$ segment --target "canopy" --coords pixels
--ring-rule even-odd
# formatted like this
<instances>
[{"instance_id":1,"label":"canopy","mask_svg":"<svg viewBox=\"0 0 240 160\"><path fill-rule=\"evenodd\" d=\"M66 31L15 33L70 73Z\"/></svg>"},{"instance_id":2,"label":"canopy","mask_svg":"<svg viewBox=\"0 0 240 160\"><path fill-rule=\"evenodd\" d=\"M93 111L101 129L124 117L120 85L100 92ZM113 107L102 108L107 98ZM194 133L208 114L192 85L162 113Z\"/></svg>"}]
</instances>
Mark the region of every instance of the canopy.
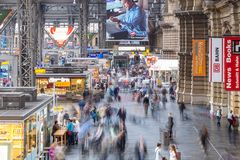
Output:
<instances>
[{"instance_id":1,"label":"canopy","mask_svg":"<svg viewBox=\"0 0 240 160\"><path fill-rule=\"evenodd\" d=\"M158 59L158 60L155 64L150 67L150 70L160 70L165 71L178 70L179 66L179 64L178 60L161 59Z\"/></svg>"}]
</instances>

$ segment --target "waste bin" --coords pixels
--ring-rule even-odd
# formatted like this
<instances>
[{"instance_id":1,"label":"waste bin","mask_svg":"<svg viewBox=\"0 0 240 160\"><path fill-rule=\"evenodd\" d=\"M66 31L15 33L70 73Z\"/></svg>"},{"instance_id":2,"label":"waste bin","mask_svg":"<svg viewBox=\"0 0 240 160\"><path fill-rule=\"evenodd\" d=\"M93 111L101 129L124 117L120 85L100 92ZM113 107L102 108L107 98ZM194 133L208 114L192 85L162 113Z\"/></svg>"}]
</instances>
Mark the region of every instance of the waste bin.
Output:
<instances>
[{"instance_id":1,"label":"waste bin","mask_svg":"<svg viewBox=\"0 0 240 160\"><path fill-rule=\"evenodd\" d=\"M170 143L170 139L168 130L160 130L160 137L161 141L164 146L168 146Z\"/></svg>"}]
</instances>

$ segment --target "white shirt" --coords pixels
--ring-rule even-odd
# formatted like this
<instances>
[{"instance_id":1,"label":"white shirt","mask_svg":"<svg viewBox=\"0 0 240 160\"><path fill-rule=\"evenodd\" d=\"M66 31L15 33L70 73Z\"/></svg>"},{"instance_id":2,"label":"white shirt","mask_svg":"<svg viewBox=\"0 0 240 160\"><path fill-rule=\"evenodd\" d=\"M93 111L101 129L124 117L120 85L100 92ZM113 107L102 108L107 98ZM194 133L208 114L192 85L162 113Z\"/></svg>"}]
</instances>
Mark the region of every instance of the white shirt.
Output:
<instances>
[{"instance_id":1,"label":"white shirt","mask_svg":"<svg viewBox=\"0 0 240 160\"><path fill-rule=\"evenodd\" d=\"M77 119L75 123L73 123L74 127L74 131L72 132L79 132L80 128L79 125L79 121L78 123Z\"/></svg>"},{"instance_id":2,"label":"white shirt","mask_svg":"<svg viewBox=\"0 0 240 160\"><path fill-rule=\"evenodd\" d=\"M170 159L168 160L177 160L177 156L174 151L169 151L170 157Z\"/></svg>"},{"instance_id":3,"label":"white shirt","mask_svg":"<svg viewBox=\"0 0 240 160\"><path fill-rule=\"evenodd\" d=\"M228 119L232 120L233 114L229 112L228 115Z\"/></svg>"},{"instance_id":4,"label":"white shirt","mask_svg":"<svg viewBox=\"0 0 240 160\"><path fill-rule=\"evenodd\" d=\"M218 108L216 115L216 116L221 117L221 113L219 109Z\"/></svg>"},{"instance_id":5,"label":"white shirt","mask_svg":"<svg viewBox=\"0 0 240 160\"><path fill-rule=\"evenodd\" d=\"M162 160L163 156L162 157L162 152L161 148L157 147L155 149L155 153L156 157L155 155L155 160Z\"/></svg>"}]
</instances>

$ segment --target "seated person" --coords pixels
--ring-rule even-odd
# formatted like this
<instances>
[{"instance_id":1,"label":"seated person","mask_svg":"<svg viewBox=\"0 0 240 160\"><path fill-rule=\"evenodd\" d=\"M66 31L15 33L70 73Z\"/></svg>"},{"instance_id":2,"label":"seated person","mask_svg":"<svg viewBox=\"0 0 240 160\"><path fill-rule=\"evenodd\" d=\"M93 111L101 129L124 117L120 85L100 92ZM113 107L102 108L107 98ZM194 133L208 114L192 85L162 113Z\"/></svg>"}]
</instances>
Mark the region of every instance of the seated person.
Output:
<instances>
[{"instance_id":1,"label":"seated person","mask_svg":"<svg viewBox=\"0 0 240 160\"><path fill-rule=\"evenodd\" d=\"M113 35L116 34L120 32L121 34L124 33L129 37L129 35L132 37L145 37L147 36L146 27L146 18L145 11L140 7L132 0L123 0L122 2L124 7L128 10L125 11L127 12L116 17L110 17L107 23L107 30L110 35L111 33L111 36L115 37L117 37ZM115 24L118 24L118 27L113 27L117 25Z\"/></svg>"}]
</instances>

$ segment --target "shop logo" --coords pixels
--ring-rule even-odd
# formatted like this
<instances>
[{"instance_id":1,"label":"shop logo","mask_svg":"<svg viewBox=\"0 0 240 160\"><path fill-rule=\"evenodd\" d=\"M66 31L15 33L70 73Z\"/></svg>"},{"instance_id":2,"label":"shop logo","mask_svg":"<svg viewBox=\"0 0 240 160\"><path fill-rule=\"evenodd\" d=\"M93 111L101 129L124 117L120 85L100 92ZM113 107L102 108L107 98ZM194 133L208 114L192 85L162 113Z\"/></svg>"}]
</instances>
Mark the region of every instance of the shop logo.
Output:
<instances>
[{"instance_id":1,"label":"shop logo","mask_svg":"<svg viewBox=\"0 0 240 160\"><path fill-rule=\"evenodd\" d=\"M213 66L213 72L216 73L220 73L220 64L218 63L214 63Z\"/></svg>"},{"instance_id":2,"label":"shop logo","mask_svg":"<svg viewBox=\"0 0 240 160\"><path fill-rule=\"evenodd\" d=\"M232 40L232 46L233 54L239 54L240 56L240 41L238 40Z\"/></svg>"}]
</instances>

